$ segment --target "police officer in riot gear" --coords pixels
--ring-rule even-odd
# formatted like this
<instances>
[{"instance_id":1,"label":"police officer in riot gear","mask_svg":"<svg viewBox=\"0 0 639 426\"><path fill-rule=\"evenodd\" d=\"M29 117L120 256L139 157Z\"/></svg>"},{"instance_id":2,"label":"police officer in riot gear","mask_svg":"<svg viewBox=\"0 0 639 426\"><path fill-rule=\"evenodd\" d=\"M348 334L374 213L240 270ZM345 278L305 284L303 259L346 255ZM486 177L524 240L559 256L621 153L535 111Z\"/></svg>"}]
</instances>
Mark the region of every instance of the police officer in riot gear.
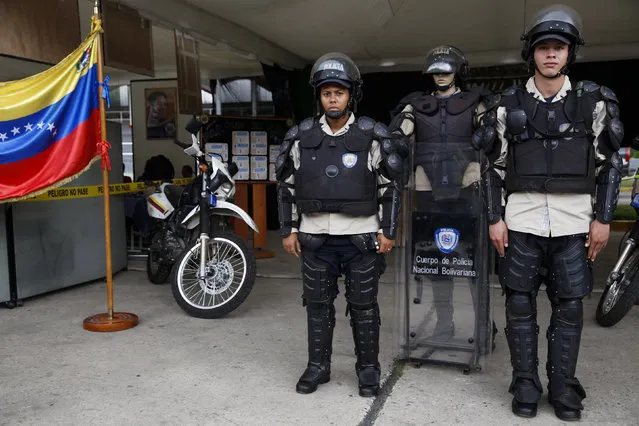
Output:
<instances>
[{"instance_id":1,"label":"police officer in riot gear","mask_svg":"<svg viewBox=\"0 0 639 426\"><path fill-rule=\"evenodd\" d=\"M463 81L468 75L468 62L462 51L453 46L443 45L434 48L428 53L423 73L431 77L436 89L432 92L414 92L402 99L398 108L401 112L393 118L390 127L395 138L410 138L414 144L413 169L415 196L418 211L442 214L449 211L467 211L481 208L480 193L480 167L477 154L473 148L473 138L481 144L494 137L494 117L498 98L485 89L462 90ZM453 290L454 282L451 276L434 275L429 276L433 292L433 304L438 319L432 335L437 340L450 339L455 333L453 318ZM424 276L415 276L418 281L416 303L421 303ZM470 279L470 289L476 311L478 301L476 284ZM484 352L489 331L484 326L483 336L475 337L484 340ZM492 121L481 127L486 115L493 117ZM488 316L488 306L483 307Z\"/></svg>"},{"instance_id":2,"label":"police officer in riot gear","mask_svg":"<svg viewBox=\"0 0 639 426\"><path fill-rule=\"evenodd\" d=\"M539 270L547 270L545 281L552 310L547 336L548 352L546 367L548 379L548 398L558 418L568 420L579 420L586 392L575 375L583 321L582 299L590 290L592 277L588 266L607 242L619 191L621 161L618 152L623 135L617 98L610 89L589 81L573 82L567 77L568 67L574 62L578 48L583 44L579 14L566 6L552 6L539 12L522 38L524 42L522 57L534 67L534 74L525 85L505 90L497 115L497 138L494 144L485 147L491 165L483 176L486 185L491 239L503 259L500 268L500 282L506 293L506 335L511 354L513 374L509 391L513 394L512 411L519 416L534 417L543 390L538 374L538 328L536 318L536 295L540 285ZM505 195L505 213L501 208Z\"/></svg>"},{"instance_id":3,"label":"police officer in riot gear","mask_svg":"<svg viewBox=\"0 0 639 426\"><path fill-rule=\"evenodd\" d=\"M385 268L384 256L394 246L399 214L400 190L395 178L403 176L403 159L399 153L406 152L396 148L385 125L364 117L356 118L353 111L362 94L362 80L358 69L351 59L340 53L328 53L317 60L312 69L310 83L314 89L317 101L316 116L305 120L291 129L286 136L276 163L279 216L284 248L288 253L302 258L303 288L303 302L307 309L308 332L308 365L295 387L298 393L313 393L318 386L330 380L332 340L335 317L334 300L338 294L337 280L340 275L345 275L345 294L355 346L356 364L360 396L375 396L379 392L380 366L378 359L380 315L377 297L379 279Z\"/></svg>"}]
</instances>

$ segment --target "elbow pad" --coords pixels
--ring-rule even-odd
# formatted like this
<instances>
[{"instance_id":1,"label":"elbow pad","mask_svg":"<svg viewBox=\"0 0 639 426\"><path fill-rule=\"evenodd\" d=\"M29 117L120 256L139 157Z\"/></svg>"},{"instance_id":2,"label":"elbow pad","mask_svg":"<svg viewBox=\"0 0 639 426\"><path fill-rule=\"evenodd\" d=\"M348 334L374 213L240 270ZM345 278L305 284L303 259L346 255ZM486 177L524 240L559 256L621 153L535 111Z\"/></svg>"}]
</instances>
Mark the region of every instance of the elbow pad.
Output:
<instances>
[{"instance_id":1,"label":"elbow pad","mask_svg":"<svg viewBox=\"0 0 639 426\"><path fill-rule=\"evenodd\" d=\"M501 202L502 194L503 181L499 175L493 170L489 170L482 175L482 183L484 187L486 204L487 217L489 224L496 224L501 220L503 215Z\"/></svg>"},{"instance_id":2,"label":"elbow pad","mask_svg":"<svg viewBox=\"0 0 639 426\"><path fill-rule=\"evenodd\" d=\"M279 216L280 232L281 237L284 238L291 234L293 227L297 228L299 224L298 221L292 221L292 210L295 199L294 195L289 190L290 185L282 182L278 182L277 187L278 215Z\"/></svg>"},{"instance_id":3,"label":"elbow pad","mask_svg":"<svg viewBox=\"0 0 639 426\"><path fill-rule=\"evenodd\" d=\"M395 185L392 184L386 188L380 200L380 202L382 209L382 217L380 227L385 237L391 239L395 239L397 232L398 225L400 217L401 198L401 194L399 190Z\"/></svg>"},{"instance_id":4,"label":"elbow pad","mask_svg":"<svg viewBox=\"0 0 639 426\"><path fill-rule=\"evenodd\" d=\"M594 211L595 217L601 223L607 224L612 222L615 209L617 204L619 192L619 187L621 180L621 171L622 163L621 158L618 152L614 152L611 156L608 162L603 165L596 179L596 186Z\"/></svg>"}]
</instances>

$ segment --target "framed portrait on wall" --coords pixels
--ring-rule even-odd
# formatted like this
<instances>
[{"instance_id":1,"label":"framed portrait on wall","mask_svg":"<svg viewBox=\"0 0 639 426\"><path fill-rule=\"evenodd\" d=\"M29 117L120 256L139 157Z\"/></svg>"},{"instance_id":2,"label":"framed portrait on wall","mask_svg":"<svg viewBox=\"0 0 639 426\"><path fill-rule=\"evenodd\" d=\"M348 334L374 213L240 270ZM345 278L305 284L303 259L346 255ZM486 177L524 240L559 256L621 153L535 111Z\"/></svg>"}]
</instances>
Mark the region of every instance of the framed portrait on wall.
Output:
<instances>
[{"instance_id":1,"label":"framed portrait on wall","mask_svg":"<svg viewBox=\"0 0 639 426\"><path fill-rule=\"evenodd\" d=\"M174 87L166 88L146 88L144 93L146 102L146 139L174 139L176 135L177 101L177 89Z\"/></svg>"}]
</instances>

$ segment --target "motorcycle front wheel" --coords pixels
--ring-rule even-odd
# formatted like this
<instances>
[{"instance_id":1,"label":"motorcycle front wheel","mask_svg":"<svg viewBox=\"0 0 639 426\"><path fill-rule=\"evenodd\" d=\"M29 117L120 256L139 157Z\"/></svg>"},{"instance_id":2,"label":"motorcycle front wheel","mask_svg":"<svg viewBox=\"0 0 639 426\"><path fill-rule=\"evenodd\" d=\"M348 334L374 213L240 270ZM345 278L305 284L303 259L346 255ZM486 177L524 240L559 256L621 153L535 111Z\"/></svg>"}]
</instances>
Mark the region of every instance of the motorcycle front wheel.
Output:
<instances>
[{"instance_id":1,"label":"motorcycle front wheel","mask_svg":"<svg viewBox=\"0 0 639 426\"><path fill-rule=\"evenodd\" d=\"M173 296L180 307L191 316L201 318L211 319L220 318L230 313L242 304L251 292L255 279L256 264L254 255L243 240L236 235L228 233L217 233L212 235L208 241L206 267L206 273L204 277L199 277L201 242L198 238L183 252L173 267L171 283Z\"/></svg>"},{"instance_id":2,"label":"motorcycle front wheel","mask_svg":"<svg viewBox=\"0 0 639 426\"><path fill-rule=\"evenodd\" d=\"M620 269L618 278L605 288L603 292L596 310L596 319L597 323L604 327L610 327L618 323L630 310L639 296L639 279L636 275L639 268L639 250L635 250L622 265Z\"/></svg>"}]
</instances>

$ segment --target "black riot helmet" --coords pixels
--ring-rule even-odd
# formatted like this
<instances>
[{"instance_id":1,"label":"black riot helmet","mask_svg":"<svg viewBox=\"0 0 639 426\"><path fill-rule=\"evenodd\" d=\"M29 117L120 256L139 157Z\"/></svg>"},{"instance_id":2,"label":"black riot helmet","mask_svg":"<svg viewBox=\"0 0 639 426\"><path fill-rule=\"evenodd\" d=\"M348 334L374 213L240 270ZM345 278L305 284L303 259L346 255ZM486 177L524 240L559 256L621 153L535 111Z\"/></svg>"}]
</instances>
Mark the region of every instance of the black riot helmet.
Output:
<instances>
[{"instance_id":1,"label":"black riot helmet","mask_svg":"<svg viewBox=\"0 0 639 426\"><path fill-rule=\"evenodd\" d=\"M523 60L530 63L534 62L533 54L535 45L543 40L553 39L559 40L569 45L569 53L567 61L567 65L571 65L575 61L578 48L585 43L582 37L583 26L581 18L575 10L563 4L556 4L547 7L539 11L532 20L529 26L521 38L524 44L521 54ZM564 68L560 74L566 74L568 69Z\"/></svg>"},{"instance_id":2,"label":"black riot helmet","mask_svg":"<svg viewBox=\"0 0 639 426\"><path fill-rule=\"evenodd\" d=\"M468 71L468 62L465 56L461 50L453 46L447 45L442 45L434 48L427 54L426 63L423 73L426 74L442 74L455 73L463 78L467 77Z\"/></svg>"},{"instance_id":3,"label":"black riot helmet","mask_svg":"<svg viewBox=\"0 0 639 426\"><path fill-rule=\"evenodd\" d=\"M442 45L434 48L427 54L426 62L423 73L431 75L436 74L446 74L455 73L457 78L462 81L468 76L469 68L468 61L462 51L454 46L446 45ZM447 87L438 87L439 90L447 90L454 82Z\"/></svg>"},{"instance_id":4,"label":"black riot helmet","mask_svg":"<svg viewBox=\"0 0 639 426\"><path fill-rule=\"evenodd\" d=\"M363 83L359 69L352 60L345 54L338 52L331 52L321 56L314 64L311 70L309 84L314 88L316 99L318 95L318 89L323 85L327 83L335 83L343 86L350 91L351 101L353 106L362 99L362 85Z\"/></svg>"}]
</instances>

